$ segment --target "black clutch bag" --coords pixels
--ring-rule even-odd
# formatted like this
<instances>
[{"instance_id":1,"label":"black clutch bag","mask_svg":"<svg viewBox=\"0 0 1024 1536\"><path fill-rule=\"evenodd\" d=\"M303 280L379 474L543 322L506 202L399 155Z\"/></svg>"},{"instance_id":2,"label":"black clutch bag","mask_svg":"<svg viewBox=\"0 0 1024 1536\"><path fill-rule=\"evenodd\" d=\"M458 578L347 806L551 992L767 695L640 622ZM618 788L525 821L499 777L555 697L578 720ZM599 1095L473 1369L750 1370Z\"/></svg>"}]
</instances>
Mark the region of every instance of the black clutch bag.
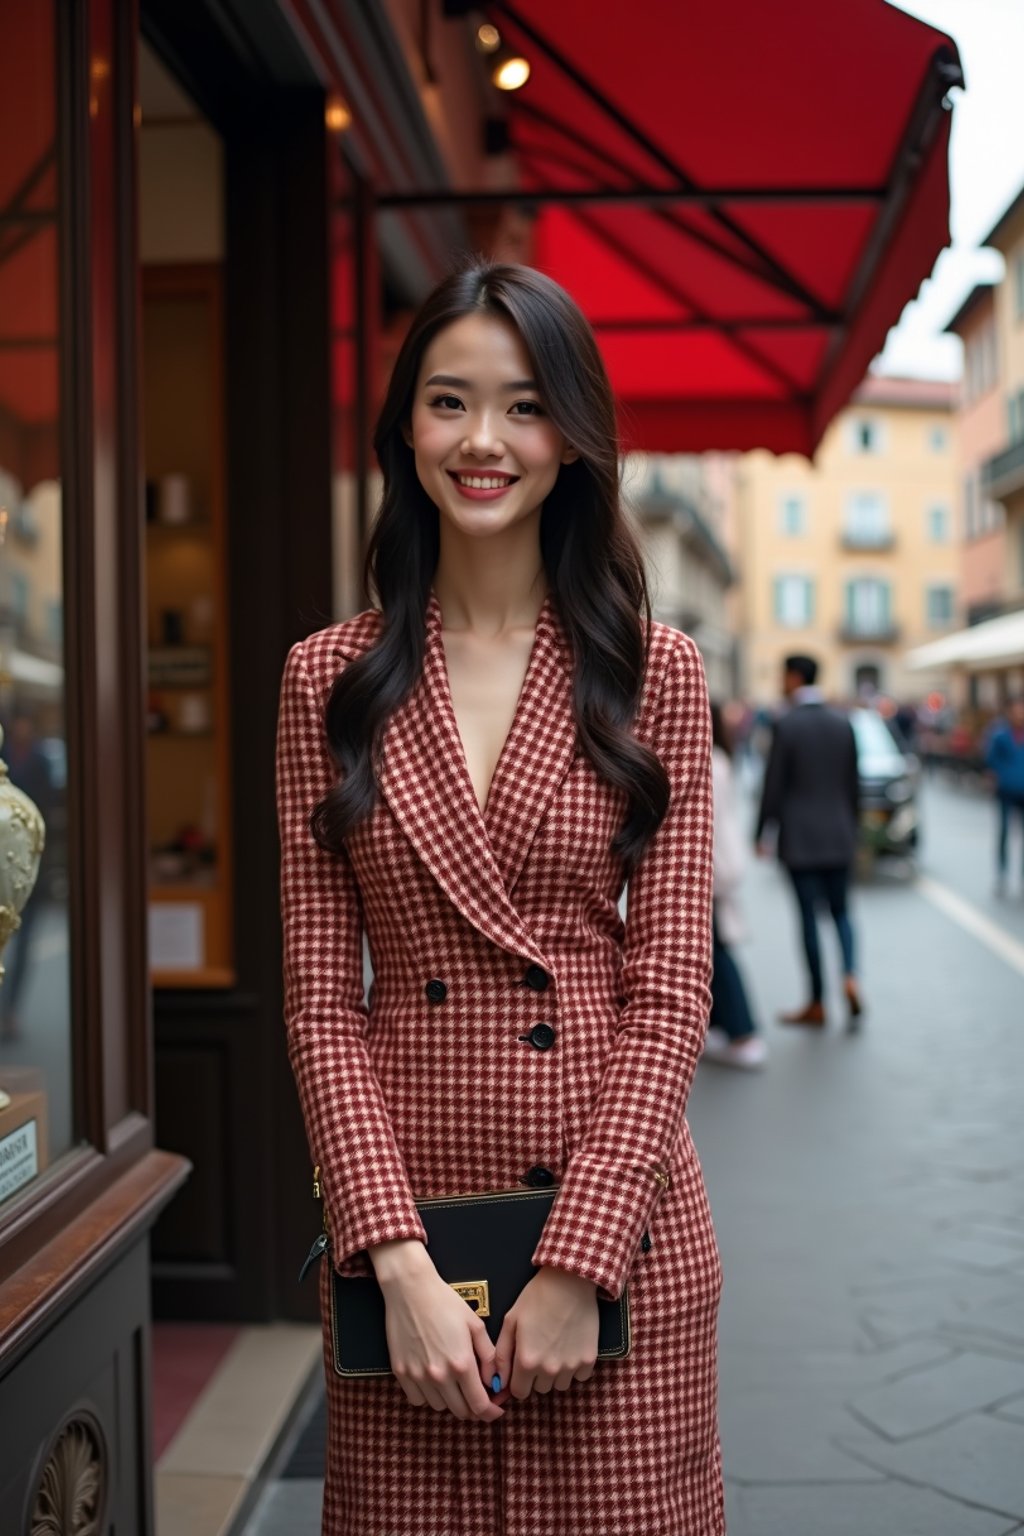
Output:
<instances>
[{"instance_id":1,"label":"black clutch bag","mask_svg":"<svg viewBox=\"0 0 1024 1536\"><path fill-rule=\"evenodd\" d=\"M429 1255L440 1275L484 1320L489 1336L496 1343L504 1317L536 1270L531 1259L558 1189L526 1187L482 1194L431 1198L416 1203L427 1234ZM374 1276L343 1277L331 1269L330 1315L335 1370L342 1378L387 1375L391 1371L386 1335L384 1297ZM625 1358L631 1345L628 1295L625 1290L615 1302L599 1300L599 1359Z\"/></svg>"}]
</instances>

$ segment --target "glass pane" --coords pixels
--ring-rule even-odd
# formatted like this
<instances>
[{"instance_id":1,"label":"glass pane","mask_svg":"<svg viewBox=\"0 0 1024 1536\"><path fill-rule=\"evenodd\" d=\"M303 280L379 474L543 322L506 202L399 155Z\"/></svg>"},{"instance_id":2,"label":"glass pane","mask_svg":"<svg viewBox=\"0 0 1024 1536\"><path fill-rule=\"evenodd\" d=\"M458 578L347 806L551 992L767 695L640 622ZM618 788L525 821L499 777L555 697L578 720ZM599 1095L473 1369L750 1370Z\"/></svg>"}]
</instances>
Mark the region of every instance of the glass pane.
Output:
<instances>
[{"instance_id":1,"label":"glass pane","mask_svg":"<svg viewBox=\"0 0 1024 1536\"><path fill-rule=\"evenodd\" d=\"M211 125L150 50L139 48L141 123L140 188L140 252L142 259L142 436L145 471L145 590L148 657L147 732L148 940L154 986L230 987L235 981L231 834L226 513L227 479L223 387L223 145Z\"/></svg>"},{"instance_id":2,"label":"glass pane","mask_svg":"<svg viewBox=\"0 0 1024 1536\"><path fill-rule=\"evenodd\" d=\"M55 29L53 4L0 0L0 50L5 66L0 102L0 721L4 734L0 775L0 937L4 937L0 991L0 1203L7 1200L71 1145L73 1137L69 974L67 777L63 643L62 522L59 401L58 203L59 199ZM45 845L35 875L38 828Z\"/></svg>"}]
</instances>

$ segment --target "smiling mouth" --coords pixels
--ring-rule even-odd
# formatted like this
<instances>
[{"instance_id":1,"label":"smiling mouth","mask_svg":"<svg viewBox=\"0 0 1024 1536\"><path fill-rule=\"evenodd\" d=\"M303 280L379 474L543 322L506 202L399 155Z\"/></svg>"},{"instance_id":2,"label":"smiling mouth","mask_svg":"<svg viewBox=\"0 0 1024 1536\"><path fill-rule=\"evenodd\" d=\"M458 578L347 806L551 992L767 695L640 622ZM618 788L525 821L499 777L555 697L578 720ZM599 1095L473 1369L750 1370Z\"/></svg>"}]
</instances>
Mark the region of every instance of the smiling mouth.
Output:
<instances>
[{"instance_id":1,"label":"smiling mouth","mask_svg":"<svg viewBox=\"0 0 1024 1536\"><path fill-rule=\"evenodd\" d=\"M459 485L467 489L486 490L504 490L518 481L519 477L512 475L486 474L473 474L449 471L451 478Z\"/></svg>"}]
</instances>

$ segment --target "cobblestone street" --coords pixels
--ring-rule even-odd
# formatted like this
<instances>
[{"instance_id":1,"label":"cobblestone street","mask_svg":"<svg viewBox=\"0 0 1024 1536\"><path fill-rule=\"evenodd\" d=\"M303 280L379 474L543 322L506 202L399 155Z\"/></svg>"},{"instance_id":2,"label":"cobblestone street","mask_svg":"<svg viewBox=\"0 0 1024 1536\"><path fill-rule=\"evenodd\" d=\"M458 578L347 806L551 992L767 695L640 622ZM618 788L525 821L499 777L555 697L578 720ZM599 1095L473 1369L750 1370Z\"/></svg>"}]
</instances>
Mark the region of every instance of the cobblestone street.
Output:
<instances>
[{"instance_id":1,"label":"cobblestone street","mask_svg":"<svg viewBox=\"0 0 1024 1536\"><path fill-rule=\"evenodd\" d=\"M991 896L992 810L981 796L931 782L924 797L925 843L917 878L883 870L857 888L855 910L869 1010L862 1034L844 1034L838 1007L825 1033L809 1034L774 1025L775 1012L805 1000L790 893L774 865L754 864L746 891L751 937L741 956L772 1053L767 1072L747 1075L705 1065L699 1073L689 1112L716 1216L726 1275L721 1332L721 1421L728 1489L730 1536L1004 1536L1024 1529L1024 1123L1019 1103L1024 1070L1024 900L1016 883L1005 900ZM320 1487L308 1476L270 1486L246 1536L316 1536Z\"/></svg>"}]
</instances>

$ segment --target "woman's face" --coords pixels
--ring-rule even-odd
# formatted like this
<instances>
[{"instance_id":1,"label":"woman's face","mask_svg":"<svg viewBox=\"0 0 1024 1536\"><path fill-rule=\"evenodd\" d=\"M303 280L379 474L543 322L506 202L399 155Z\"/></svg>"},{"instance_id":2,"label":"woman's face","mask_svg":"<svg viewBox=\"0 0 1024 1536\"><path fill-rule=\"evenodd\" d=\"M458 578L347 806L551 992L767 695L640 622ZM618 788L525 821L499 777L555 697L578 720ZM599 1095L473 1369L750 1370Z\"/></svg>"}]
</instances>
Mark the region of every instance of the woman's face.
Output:
<instances>
[{"instance_id":1,"label":"woman's face","mask_svg":"<svg viewBox=\"0 0 1024 1536\"><path fill-rule=\"evenodd\" d=\"M424 353L405 437L414 452L418 479L444 519L469 536L487 536L509 528L539 510L556 481L561 466L578 458L547 414L532 376L533 370L520 335L512 324L483 313L462 317L439 332Z\"/></svg>"}]
</instances>

